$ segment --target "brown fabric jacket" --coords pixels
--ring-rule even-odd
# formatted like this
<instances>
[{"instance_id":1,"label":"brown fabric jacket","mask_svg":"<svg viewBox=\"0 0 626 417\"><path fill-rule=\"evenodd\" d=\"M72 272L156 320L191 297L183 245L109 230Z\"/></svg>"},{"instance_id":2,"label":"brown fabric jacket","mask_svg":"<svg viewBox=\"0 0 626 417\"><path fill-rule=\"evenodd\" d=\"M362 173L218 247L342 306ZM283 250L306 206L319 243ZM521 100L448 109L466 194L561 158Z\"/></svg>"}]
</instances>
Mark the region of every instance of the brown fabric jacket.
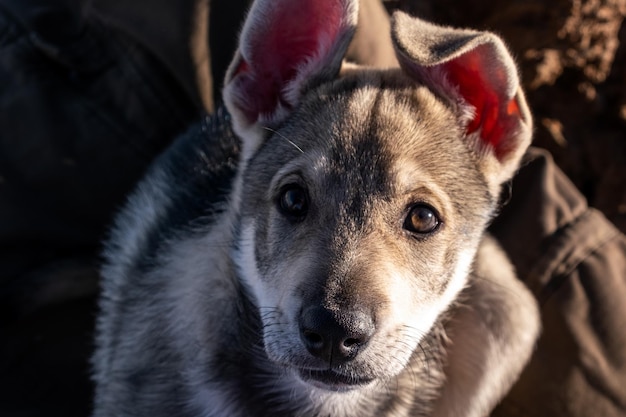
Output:
<instances>
[{"instance_id":1,"label":"brown fabric jacket","mask_svg":"<svg viewBox=\"0 0 626 417\"><path fill-rule=\"evenodd\" d=\"M528 161L514 180L510 202L505 206L491 229L504 247L517 269L519 276L536 295L541 309L543 330L534 355L519 381L493 415L500 417L541 417L545 416L582 417L609 417L626 416L626 238L598 211L587 206L585 199L554 163L547 152L535 149L529 153Z\"/></svg>"}]
</instances>

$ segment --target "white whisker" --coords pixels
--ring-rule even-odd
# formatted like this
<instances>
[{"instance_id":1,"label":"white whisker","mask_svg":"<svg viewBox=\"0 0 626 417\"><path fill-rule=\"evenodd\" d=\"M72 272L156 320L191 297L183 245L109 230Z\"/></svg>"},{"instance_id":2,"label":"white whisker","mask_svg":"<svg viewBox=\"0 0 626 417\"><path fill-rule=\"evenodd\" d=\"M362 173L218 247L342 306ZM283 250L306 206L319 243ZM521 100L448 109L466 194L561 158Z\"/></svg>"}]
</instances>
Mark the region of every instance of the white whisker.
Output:
<instances>
[{"instance_id":1,"label":"white whisker","mask_svg":"<svg viewBox=\"0 0 626 417\"><path fill-rule=\"evenodd\" d=\"M268 127L263 127L263 129L264 129L271 132L275 134L286 141L293 146L299 151L304 154L304 152L299 146L289 139L277 131Z\"/></svg>"}]
</instances>

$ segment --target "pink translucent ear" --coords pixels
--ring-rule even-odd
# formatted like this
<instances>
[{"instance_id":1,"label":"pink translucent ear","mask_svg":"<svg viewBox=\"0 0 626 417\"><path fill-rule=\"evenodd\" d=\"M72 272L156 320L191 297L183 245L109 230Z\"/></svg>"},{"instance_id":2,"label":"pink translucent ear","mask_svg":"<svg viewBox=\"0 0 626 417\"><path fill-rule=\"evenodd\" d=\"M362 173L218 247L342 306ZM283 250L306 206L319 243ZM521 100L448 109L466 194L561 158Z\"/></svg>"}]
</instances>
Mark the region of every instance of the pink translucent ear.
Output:
<instances>
[{"instance_id":1,"label":"pink translucent ear","mask_svg":"<svg viewBox=\"0 0 626 417\"><path fill-rule=\"evenodd\" d=\"M454 85L458 87L458 91L465 101L475 109L473 117L466 128L468 135L477 131L483 142L493 148L497 157L501 158L505 156L511 144L507 137L514 132L519 121L522 117L515 91L512 95L508 90L509 84L498 82L506 78L505 69L497 66L489 68L490 54L482 51L486 46L480 46L456 59L441 65L449 81ZM489 78L487 74L500 79L495 82L493 78Z\"/></svg>"},{"instance_id":2,"label":"pink translucent ear","mask_svg":"<svg viewBox=\"0 0 626 417\"><path fill-rule=\"evenodd\" d=\"M298 102L304 90L313 83L333 78L337 74L356 25L357 15L357 0L258 0L253 3L242 32L238 52L226 75L224 95L225 101L233 117L234 127L240 134L256 124L273 125L280 123Z\"/></svg>"},{"instance_id":3,"label":"pink translucent ear","mask_svg":"<svg viewBox=\"0 0 626 417\"><path fill-rule=\"evenodd\" d=\"M502 165L515 164L530 143L531 135L531 119L520 87L515 63L500 38L491 33L437 26L402 13L395 13L392 20L392 36L397 55L402 67L406 72L438 93L447 97L456 103L468 137L476 139L481 151L491 152Z\"/></svg>"}]
</instances>

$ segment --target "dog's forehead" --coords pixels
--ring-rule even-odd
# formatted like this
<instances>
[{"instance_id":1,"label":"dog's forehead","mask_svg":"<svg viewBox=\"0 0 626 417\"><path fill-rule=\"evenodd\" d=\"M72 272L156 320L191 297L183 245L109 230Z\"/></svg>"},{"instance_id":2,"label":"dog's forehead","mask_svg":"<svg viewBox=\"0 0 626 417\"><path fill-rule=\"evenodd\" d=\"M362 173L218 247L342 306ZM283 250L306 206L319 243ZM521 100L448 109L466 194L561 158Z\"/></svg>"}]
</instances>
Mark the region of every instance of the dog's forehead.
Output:
<instances>
[{"instance_id":1,"label":"dog's forehead","mask_svg":"<svg viewBox=\"0 0 626 417\"><path fill-rule=\"evenodd\" d=\"M443 101L425 87L417 84L397 70L383 71L361 71L347 74L336 81L322 86L306 100L300 111L302 116L296 118L295 129L287 131L291 138L303 146L305 163L319 174L327 174L330 182L350 181L352 188L358 180L363 183L362 193L376 194L375 186L383 184L408 189L415 187L416 183L455 182L454 176L463 176L472 183L477 173L469 149L463 141L463 129L450 104ZM393 181L385 176L394 176Z\"/></svg>"},{"instance_id":2,"label":"dog's forehead","mask_svg":"<svg viewBox=\"0 0 626 417\"><path fill-rule=\"evenodd\" d=\"M446 199L455 198L475 188L477 193L482 193L482 184L468 148L462 141L463 132L453 108L425 87L417 84L399 70L359 70L343 73L337 80L319 86L308 93L299 107L279 130L270 134L268 140L251 165L250 184L265 190L268 184L280 182L280 178L296 172L304 174L311 181L310 186L319 188L319 194L334 199L329 204L350 204L356 210L363 211L376 197L387 198L408 193L418 188L429 188Z\"/></svg>"},{"instance_id":3,"label":"dog's forehead","mask_svg":"<svg viewBox=\"0 0 626 417\"><path fill-rule=\"evenodd\" d=\"M366 164L371 161L364 156L372 156L374 160L386 159L420 162L428 162L429 157L445 165L446 155L466 153L468 148L458 139L463 135L459 121L450 105L446 104L427 88L418 84L398 70L361 70L345 74L336 81L321 86L306 97L302 106L295 114L293 120L293 130L288 130L290 136L302 145L302 149L322 149L324 156L344 160L348 158L358 159L359 164Z\"/></svg>"}]
</instances>

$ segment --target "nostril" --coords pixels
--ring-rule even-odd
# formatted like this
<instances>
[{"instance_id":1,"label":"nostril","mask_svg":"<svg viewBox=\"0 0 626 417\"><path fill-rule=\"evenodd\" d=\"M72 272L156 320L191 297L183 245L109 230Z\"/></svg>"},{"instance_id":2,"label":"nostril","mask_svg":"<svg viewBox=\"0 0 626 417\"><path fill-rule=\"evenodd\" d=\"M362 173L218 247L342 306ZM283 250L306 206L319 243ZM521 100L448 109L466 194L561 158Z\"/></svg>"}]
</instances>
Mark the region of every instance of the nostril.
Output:
<instances>
[{"instance_id":1,"label":"nostril","mask_svg":"<svg viewBox=\"0 0 626 417\"><path fill-rule=\"evenodd\" d=\"M303 329L302 334L308 345L314 348L319 348L323 346L324 341L323 337L319 334L313 331L309 330L304 330Z\"/></svg>"},{"instance_id":2,"label":"nostril","mask_svg":"<svg viewBox=\"0 0 626 417\"><path fill-rule=\"evenodd\" d=\"M359 339L353 338L349 338L343 341L343 346L347 348L350 348L361 343Z\"/></svg>"}]
</instances>

